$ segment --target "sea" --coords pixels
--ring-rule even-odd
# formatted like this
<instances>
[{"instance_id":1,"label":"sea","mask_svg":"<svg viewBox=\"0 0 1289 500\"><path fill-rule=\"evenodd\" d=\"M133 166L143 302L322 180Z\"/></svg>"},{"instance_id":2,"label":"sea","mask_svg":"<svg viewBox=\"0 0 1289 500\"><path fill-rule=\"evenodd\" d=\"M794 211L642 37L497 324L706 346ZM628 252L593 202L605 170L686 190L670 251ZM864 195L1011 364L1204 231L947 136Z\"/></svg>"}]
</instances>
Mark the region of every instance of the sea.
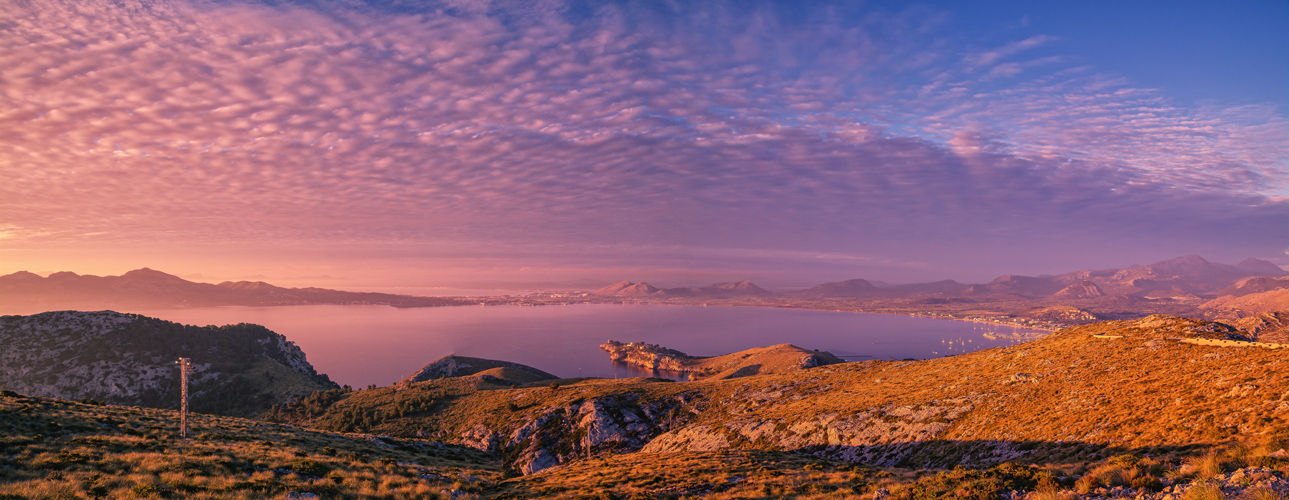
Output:
<instances>
[{"instance_id":1,"label":"sea","mask_svg":"<svg viewBox=\"0 0 1289 500\"><path fill-rule=\"evenodd\" d=\"M316 369L338 383L358 387L391 385L441 357L452 354L517 362L560 376L618 378L649 376L683 378L673 374L652 373L612 361L598 346L608 340L657 344L697 356L715 356L751 348L787 343L808 349L824 350L849 361L935 358L1018 343L1005 338L1043 332L1005 326L908 316L794 309L717 306L574 304L538 306L468 306L405 308L371 305L323 305L256 307L241 306L133 311L145 315L190 325L261 324L300 346Z\"/></svg>"}]
</instances>

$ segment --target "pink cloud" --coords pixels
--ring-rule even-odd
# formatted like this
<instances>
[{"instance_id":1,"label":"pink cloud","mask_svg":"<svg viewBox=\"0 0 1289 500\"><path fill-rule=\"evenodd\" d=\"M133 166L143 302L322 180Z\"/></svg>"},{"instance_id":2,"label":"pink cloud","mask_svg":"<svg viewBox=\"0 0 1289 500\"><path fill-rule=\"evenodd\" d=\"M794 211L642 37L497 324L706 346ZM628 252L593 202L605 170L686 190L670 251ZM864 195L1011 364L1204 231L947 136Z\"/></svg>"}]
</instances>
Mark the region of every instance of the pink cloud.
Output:
<instances>
[{"instance_id":1,"label":"pink cloud","mask_svg":"<svg viewBox=\"0 0 1289 500\"><path fill-rule=\"evenodd\" d=\"M1017 59L1053 39L1041 35L977 53L953 54L921 28L940 22L934 15L885 13L850 26L827 20L794 26L756 8L745 14L718 9L657 19L604 5L597 16L575 23L554 6L509 19L470 9L408 13L234 4L167 4L149 11L91 2L31 4L8 12L0 47L0 202L13 242L71 241L84 235L133 241L359 241L407 244L447 238L486 243L588 243L610 238L714 248L812 245L829 251L867 245L889 252L902 237L911 245L932 244L934 233L967 236L985 230L1017 233L1061 221L1072 233L1132 233L1144 227L1219 226L1240 218L1253 228L1282 206L1259 195L1285 181L1286 122L1268 106L1181 108L1156 92L1064 64L1060 58ZM1114 216L1123 209L1141 215L1135 222Z\"/></svg>"}]
</instances>

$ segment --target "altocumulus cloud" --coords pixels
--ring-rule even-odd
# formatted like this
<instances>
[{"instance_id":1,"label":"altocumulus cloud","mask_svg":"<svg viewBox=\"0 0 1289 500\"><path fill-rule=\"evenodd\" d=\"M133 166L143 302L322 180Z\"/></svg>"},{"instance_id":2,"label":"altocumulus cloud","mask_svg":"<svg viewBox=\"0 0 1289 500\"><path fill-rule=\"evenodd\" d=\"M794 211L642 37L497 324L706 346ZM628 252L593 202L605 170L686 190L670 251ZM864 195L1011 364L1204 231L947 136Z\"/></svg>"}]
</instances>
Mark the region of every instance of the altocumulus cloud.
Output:
<instances>
[{"instance_id":1,"label":"altocumulus cloud","mask_svg":"<svg viewBox=\"0 0 1289 500\"><path fill-rule=\"evenodd\" d=\"M498 255L544 247L544 259L572 261L611 255L613 266L720 260L724 248L765 262L819 260L817 255L843 255L892 265L891 257L927 260L977 251L977 262L1090 241L1103 251L1131 252L1161 246L1188 253L1197 239L1264 256L1285 246L1286 200L1266 196L1285 184L1289 135L1284 117L1272 106L1179 108L1159 92L1052 57L1027 56L1054 39L1041 35L975 51L940 33L944 18L935 12L820 5L802 13L771 4L697 2L680 8L622 4L324 2L318 3L5 1L0 13L0 182L6 245L62 241L226 241L377 242L406 246L447 242ZM944 247L974 241L976 250Z\"/></svg>"}]
</instances>

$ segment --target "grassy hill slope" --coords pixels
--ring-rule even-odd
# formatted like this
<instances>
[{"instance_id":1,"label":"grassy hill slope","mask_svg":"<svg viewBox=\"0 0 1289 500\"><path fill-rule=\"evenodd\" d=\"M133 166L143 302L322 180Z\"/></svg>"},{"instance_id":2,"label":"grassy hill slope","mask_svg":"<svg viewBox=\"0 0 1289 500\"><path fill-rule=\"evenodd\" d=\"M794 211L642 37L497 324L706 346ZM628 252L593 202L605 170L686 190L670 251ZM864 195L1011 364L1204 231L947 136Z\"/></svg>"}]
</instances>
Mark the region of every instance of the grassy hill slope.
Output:
<instances>
[{"instance_id":1,"label":"grassy hill slope","mask_svg":"<svg viewBox=\"0 0 1289 500\"><path fill-rule=\"evenodd\" d=\"M147 498L216 498L247 499L280 498L291 493L309 493L324 498L367 499L434 499L440 492L477 493L500 478L498 460L472 449L421 440L319 432L237 418L197 415L192 418L194 440L177 439L178 416L174 411L78 403L64 400L22 396L6 390L0 397L0 499Z\"/></svg>"}]
</instances>

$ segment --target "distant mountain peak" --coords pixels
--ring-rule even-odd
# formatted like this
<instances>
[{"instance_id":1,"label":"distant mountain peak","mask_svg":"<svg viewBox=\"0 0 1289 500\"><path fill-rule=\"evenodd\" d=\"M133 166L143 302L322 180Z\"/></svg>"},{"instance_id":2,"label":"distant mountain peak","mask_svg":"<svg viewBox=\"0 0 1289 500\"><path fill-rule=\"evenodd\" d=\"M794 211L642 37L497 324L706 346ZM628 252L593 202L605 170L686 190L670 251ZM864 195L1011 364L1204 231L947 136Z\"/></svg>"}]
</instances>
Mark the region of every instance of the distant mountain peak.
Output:
<instances>
[{"instance_id":1,"label":"distant mountain peak","mask_svg":"<svg viewBox=\"0 0 1289 500\"><path fill-rule=\"evenodd\" d=\"M644 282L636 283L624 280L624 281L607 286L592 292L599 295L620 296L642 296L657 293L659 289Z\"/></svg>"},{"instance_id":2,"label":"distant mountain peak","mask_svg":"<svg viewBox=\"0 0 1289 500\"><path fill-rule=\"evenodd\" d=\"M1082 280L1064 288L1052 295L1052 298L1061 299L1081 299L1103 297L1105 294L1102 289L1093 282L1088 280Z\"/></svg>"},{"instance_id":3,"label":"distant mountain peak","mask_svg":"<svg viewBox=\"0 0 1289 500\"><path fill-rule=\"evenodd\" d=\"M1248 258L1234 265L1236 268L1260 275L1273 276L1280 276L1289 275L1283 268L1271 262L1265 260L1254 258Z\"/></svg>"},{"instance_id":4,"label":"distant mountain peak","mask_svg":"<svg viewBox=\"0 0 1289 500\"><path fill-rule=\"evenodd\" d=\"M736 282L725 282L717 283L700 288L701 291L705 293L723 295L768 295L770 292L748 281L740 281Z\"/></svg>"},{"instance_id":5,"label":"distant mountain peak","mask_svg":"<svg viewBox=\"0 0 1289 500\"><path fill-rule=\"evenodd\" d=\"M852 279L844 281L824 283L808 289L797 292L799 295L818 297L854 297L871 295L875 293L879 290L877 286L864 279Z\"/></svg>"},{"instance_id":6,"label":"distant mountain peak","mask_svg":"<svg viewBox=\"0 0 1289 500\"><path fill-rule=\"evenodd\" d=\"M179 281L187 281L180 278L180 277L145 267L127 272L122 275L123 278L156 280Z\"/></svg>"}]
</instances>

